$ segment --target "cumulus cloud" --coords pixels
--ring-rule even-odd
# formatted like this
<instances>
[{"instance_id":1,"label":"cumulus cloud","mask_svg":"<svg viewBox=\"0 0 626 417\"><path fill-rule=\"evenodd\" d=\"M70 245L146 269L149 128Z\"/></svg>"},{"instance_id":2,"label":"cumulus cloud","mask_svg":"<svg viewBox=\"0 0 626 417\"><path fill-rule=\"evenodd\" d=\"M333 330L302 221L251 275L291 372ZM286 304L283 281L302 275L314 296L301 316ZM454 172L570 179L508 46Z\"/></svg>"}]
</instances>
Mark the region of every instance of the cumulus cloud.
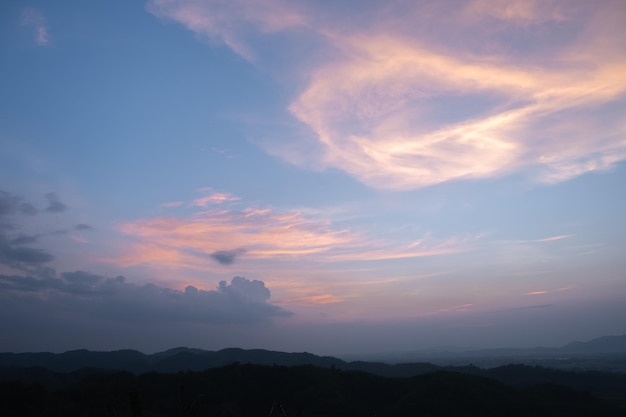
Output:
<instances>
[{"instance_id":1,"label":"cumulus cloud","mask_svg":"<svg viewBox=\"0 0 626 417\"><path fill-rule=\"evenodd\" d=\"M50 192L45 195L46 200L48 201L48 205L45 209L46 212L51 213L58 213L67 210L67 206L61 202L59 198L54 192Z\"/></svg>"},{"instance_id":2,"label":"cumulus cloud","mask_svg":"<svg viewBox=\"0 0 626 417\"><path fill-rule=\"evenodd\" d=\"M49 44L49 37L47 21L43 15L39 10L30 7L23 10L21 18L21 24L32 29L34 33L34 39L37 44L41 46L45 46Z\"/></svg>"},{"instance_id":3,"label":"cumulus cloud","mask_svg":"<svg viewBox=\"0 0 626 417\"><path fill-rule=\"evenodd\" d=\"M296 164L309 163L339 168L366 184L378 188L413 189L455 180L492 178L522 172L537 181L551 183L562 181L590 172L610 169L626 158L626 127L622 117L626 92L626 39L622 27L624 10L620 1L604 1L593 5L584 1L530 1L460 0L449 3L417 2L367 3L348 16L340 10L313 0L295 3L237 0L237 13L219 1L176 0L151 1L149 9L158 16L176 21L198 34L226 44L246 58L256 55L255 40L270 33L306 31L317 38L315 58L302 79L306 80L288 108L294 116L308 128L321 151L313 153L303 140L302 146L267 145L269 151ZM300 72L300 66L281 70Z\"/></svg>"},{"instance_id":4,"label":"cumulus cloud","mask_svg":"<svg viewBox=\"0 0 626 417\"><path fill-rule=\"evenodd\" d=\"M138 285L127 282L123 276L107 277L83 271L75 271L45 277L0 275L0 299L19 296L23 303L37 303L42 315L55 310L61 311L69 306L84 315L115 320L148 322L146 323L179 322L215 324L252 323L265 322L273 318L290 316L292 313L269 303L270 291L262 281L248 279L241 277L234 277L230 284L222 280L216 290L204 290L189 286L183 291L157 286L153 284Z\"/></svg>"}]
</instances>

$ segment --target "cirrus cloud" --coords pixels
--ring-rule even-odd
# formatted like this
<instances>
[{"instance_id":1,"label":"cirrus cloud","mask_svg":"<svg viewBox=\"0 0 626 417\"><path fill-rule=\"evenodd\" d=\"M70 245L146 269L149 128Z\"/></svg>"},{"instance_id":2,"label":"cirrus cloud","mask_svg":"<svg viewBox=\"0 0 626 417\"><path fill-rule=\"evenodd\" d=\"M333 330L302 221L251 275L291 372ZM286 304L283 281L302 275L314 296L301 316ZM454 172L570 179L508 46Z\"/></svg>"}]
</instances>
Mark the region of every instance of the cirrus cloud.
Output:
<instances>
[{"instance_id":1,"label":"cirrus cloud","mask_svg":"<svg viewBox=\"0 0 626 417\"><path fill-rule=\"evenodd\" d=\"M241 207L241 203L227 206L223 203L216 207L199 210L196 204L186 205L200 211L177 217L172 216L141 219L120 224L118 229L133 240L130 246L125 248L122 254L102 260L126 267L139 265L206 270L213 268L206 262L209 257L223 267L231 266L239 258L254 262L266 260L295 261L306 260L318 262L372 261L430 256L455 253L468 250L469 243L478 237L467 236L438 239L428 235L416 236L411 240L392 241L373 238L360 231L336 227L328 221L310 217L299 211L278 211L271 208ZM240 200L233 197L232 202Z\"/></svg>"},{"instance_id":2,"label":"cirrus cloud","mask_svg":"<svg viewBox=\"0 0 626 417\"><path fill-rule=\"evenodd\" d=\"M610 169L626 158L626 125L622 118L626 98L626 52L622 25L625 9L620 1L603 0L591 8L585 1L515 1L504 4L490 0L456 1L438 5L431 2L393 2L395 7L365 3L354 16L327 12L316 0L298 3L237 1L238 13L233 13L219 1L156 1L150 2L149 10L158 16L176 21L193 31L221 41L246 58L257 54L252 49L257 37L279 32L307 31L318 39L318 59L300 76L307 80L288 107L292 114L307 127L322 151L311 155L310 147L269 145L267 150L296 164L307 163L339 168L366 184L377 188L413 189L455 180L492 178L522 172L539 182L555 183L590 172ZM287 68L282 71L302 71L302 68Z\"/></svg>"}]
</instances>

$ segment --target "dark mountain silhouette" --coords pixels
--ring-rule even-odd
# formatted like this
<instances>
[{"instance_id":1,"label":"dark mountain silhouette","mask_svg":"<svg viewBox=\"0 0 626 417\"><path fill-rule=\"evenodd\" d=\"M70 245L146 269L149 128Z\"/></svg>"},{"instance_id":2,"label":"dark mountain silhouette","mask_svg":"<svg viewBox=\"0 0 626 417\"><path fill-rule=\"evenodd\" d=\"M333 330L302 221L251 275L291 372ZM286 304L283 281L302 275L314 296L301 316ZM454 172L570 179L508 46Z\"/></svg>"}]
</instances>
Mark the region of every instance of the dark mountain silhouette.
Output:
<instances>
[{"instance_id":1,"label":"dark mountain silhouette","mask_svg":"<svg viewBox=\"0 0 626 417\"><path fill-rule=\"evenodd\" d=\"M515 366L499 370L504 378L519 378L518 384L507 384L470 372L479 372L478 368L467 369L465 373L445 371L431 372L409 378L388 378L361 372L309 366L267 366L247 364L233 364L200 372L156 373L152 372L138 375L127 372L108 372L88 370L66 374L28 368L12 368L19 371L28 371L33 378L0 378L0 415L5 416L159 416L289 416L312 417L339 416L430 416L467 417L514 416L522 417L583 416L614 417L626 415L623 397L606 395L599 398L587 392L549 382L532 383L544 370ZM54 388L39 382L37 378L54 381ZM625 387L624 380L616 391Z\"/></svg>"},{"instance_id":2,"label":"dark mountain silhouette","mask_svg":"<svg viewBox=\"0 0 626 417\"><path fill-rule=\"evenodd\" d=\"M308 365L345 370L362 371L389 377L406 377L434 371L440 368L426 363L398 364L394 365L372 362L348 362L332 357L314 355L310 353L289 353L257 349L249 350L230 348L217 351L208 351L180 347L149 355L134 350L123 350L111 352L96 352L84 350L70 351L58 354L46 353L0 353L0 367L39 367L58 372L72 372L85 368L108 370L122 370L135 373L156 372L198 371L238 363L247 363L261 365L278 365L287 366Z\"/></svg>"},{"instance_id":3,"label":"dark mountain silhouette","mask_svg":"<svg viewBox=\"0 0 626 417\"><path fill-rule=\"evenodd\" d=\"M289 353L257 349L249 350L231 348L215 351L180 347L153 354L145 354L132 350L121 350L109 352L97 352L85 350L75 350L58 354L48 353L0 353L0 367L40 367L59 372L72 372L84 368L91 368L107 370L123 370L135 373L156 372L199 371L210 368L219 367L237 362L264 365L281 365L285 366L310 365L326 368L331 367L343 370L362 371L389 377L407 377L440 369L431 363L460 366L471 362L484 367L494 367L512 363L520 363L573 370L593 370L626 372L626 336L608 336L585 342L574 342L558 348L508 349L496 349L451 353L418 357L419 362L391 364L379 362L361 361L348 362L334 357L316 355L309 353Z\"/></svg>"}]
</instances>

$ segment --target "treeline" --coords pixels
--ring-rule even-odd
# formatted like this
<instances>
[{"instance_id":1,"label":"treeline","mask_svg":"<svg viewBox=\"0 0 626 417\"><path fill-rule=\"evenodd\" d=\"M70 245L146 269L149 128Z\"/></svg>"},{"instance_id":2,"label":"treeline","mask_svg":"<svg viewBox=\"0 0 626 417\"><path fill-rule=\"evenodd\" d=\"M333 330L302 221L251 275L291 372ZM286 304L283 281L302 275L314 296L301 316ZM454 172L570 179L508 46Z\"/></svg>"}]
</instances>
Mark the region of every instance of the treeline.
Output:
<instances>
[{"instance_id":1,"label":"treeline","mask_svg":"<svg viewBox=\"0 0 626 417\"><path fill-rule=\"evenodd\" d=\"M587 392L551 383L537 383L538 378L508 384L468 372L437 371L408 378L389 378L362 372L310 366L269 366L246 364L233 364L200 372L156 373L152 372L139 375L128 372L108 372L89 370L65 374L39 369L26 368L9 370L0 373L0 415L5 416L211 416L286 416L290 417L355 416L464 416L518 416L522 417L565 416L624 416L626 411L618 395L600 398ZM499 372L510 377L524 371L528 375L541 369L514 366L502 368Z\"/></svg>"}]
</instances>

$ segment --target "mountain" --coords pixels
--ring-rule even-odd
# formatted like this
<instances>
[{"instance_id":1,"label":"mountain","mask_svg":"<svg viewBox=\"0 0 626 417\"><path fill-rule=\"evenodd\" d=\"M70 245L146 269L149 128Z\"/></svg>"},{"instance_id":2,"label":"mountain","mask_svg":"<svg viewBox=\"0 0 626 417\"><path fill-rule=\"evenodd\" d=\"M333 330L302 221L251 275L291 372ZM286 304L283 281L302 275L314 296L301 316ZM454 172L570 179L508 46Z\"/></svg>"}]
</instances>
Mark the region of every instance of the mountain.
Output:
<instances>
[{"instance_id":1,"label":"mountain","mask_svg":"<svg viewBox=\"0 0 626 417\"><path fill-rule=\"evenodd\" d=\"M597 338L587 342L572 342L560 348L560 351L564 352L582 354L622 354L626 353L626 335L620 336L609 336Z\"/></svg>"},{"instance_id":2,"label":"mountain","mask_svg":"<svg viewBox=\"0 0 626 417\"><path fill-rule=\"evenodd\" d=\"M344 358L381 361L387 363L427 362L439 365L450 365L459 366L471 363L483 367L495 367L513 363L517 363L569 370L592 370L622 372L626 373L626 335L601 337L585 342L573 342L560 347L508 348L473 350L454 350L442 349L389 353L365 356L344 356Z\"/></svg>"},{"instance_id":3,"label":"mountain","mask_svg":"<svg viewBox=\"0 0 626 417\"><path fill-rule=\"evenodd\" d=\"M15 374L8 380L0 377L0 416L48 416L173 416L296 416L307 417L406 416L489 417L493 416L544 417L580 416L609 417L626 415L625 399L626 375L593 373L577 374L516 365L488 371L493 376L485 377L478 368L469 367L462 372L443 371L431 372L409 378L387 378L366 373L310 366L270 366L246 364L233 364L199 372L134 374L127 372L82 371L78 373L60 374L40 369L33 373L30 368L14 368L28 373L29 379ZM54 387L44 383L54 381Z\"/></svg>"},{"instance_id":4,"label":"mountain","mask_svg":"<svg viewBox=\"0 0 626 417\"><path fill-rule=\"evenodd\" d=\"M97 352L85 350L75 350L58 354L48 353L0 353L0 367L39 367L58 372L68 373L85 368L129 371L137 374L151 371L162 372L197 371L224 366L234 363L292 366L305 365L354 371L362 371L388 377L407 377L434 371L440 368L432 364L461 366L471 363L484 367L495 367L513 363L519 363L564 369L612 371L626 372L626 336L608 336L585 342L574 342L559 348L498 349L458 352L417 353L403 357L397 356L395 364L372 361L348 361L328 356L319 356L309 353L288 353L258 349L248 350L234 348L212 351L180 347L153 354L146 354L132 350L121 350L109 352ZM385 360L392 362L389 355Z\"/></svg>"},{"instance_id":5,"label":"mountain","mask_svg":"<svg viewBox=\"0 0 626 417\"><path fill-rule=\"evenodd\" d=\"M13 368L38 367L57 372L74 372L84 368L107 370L122 370L136 373L157 372L199 371L211 368L216 368L235 363L290 366L309 365L324 368L332 368L344 370L361 371L388 377L406 377L438 370L436 366L424 363L398 364L388 364L362 361L348 362L330 356L319 356L309 353L289 353L257 349L247 350L236 348L229 348L218 351L210 351L180 347L149 355L131 350L124 350L109 352L96 352L84 350L70 351L58 354L46 353L0 353L0 368Z\"/></svg>"}]
</instances>

